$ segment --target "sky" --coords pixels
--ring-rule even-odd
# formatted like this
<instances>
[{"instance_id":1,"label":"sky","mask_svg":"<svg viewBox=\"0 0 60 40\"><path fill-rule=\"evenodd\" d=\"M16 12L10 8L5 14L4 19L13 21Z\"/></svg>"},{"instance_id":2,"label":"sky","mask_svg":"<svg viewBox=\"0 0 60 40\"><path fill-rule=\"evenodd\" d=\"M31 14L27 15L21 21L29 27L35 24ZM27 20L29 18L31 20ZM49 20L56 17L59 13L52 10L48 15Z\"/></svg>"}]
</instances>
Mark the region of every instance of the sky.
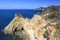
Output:
<instances>
[{"instance_id":1,"label":"sky","mask_svg":"<svg viewBox=\"0 0 60 40\"><path fill-rule=\"evenodd\" d=\"M0 0L0 9L34 9L40 7L46 7L52 5L60 5L60 0Z\"/></svg>"}]
</instances>

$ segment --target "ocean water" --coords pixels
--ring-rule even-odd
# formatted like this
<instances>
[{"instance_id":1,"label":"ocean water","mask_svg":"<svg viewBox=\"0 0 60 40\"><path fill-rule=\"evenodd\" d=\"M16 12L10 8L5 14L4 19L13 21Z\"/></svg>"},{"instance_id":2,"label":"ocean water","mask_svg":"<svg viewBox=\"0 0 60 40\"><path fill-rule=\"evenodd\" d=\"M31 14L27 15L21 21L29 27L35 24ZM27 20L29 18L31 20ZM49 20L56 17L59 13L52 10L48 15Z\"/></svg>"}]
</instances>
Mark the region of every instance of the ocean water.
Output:
<instances>
[{"instance_id":1,"label":"ocean water","mask_svg":"<svg viewBox=\"0 0 60 40\"><path fill-rule=\"evenodd\" d=\"M4 36L2 32L1 33L2 28L3 30L5 26L6 27L14 17L14 16L16 13L20 14L24 17L26 18L26 17L30 18L34 17L32 16L38 12L42 12L42 10L38 10L30 9L0 9L0 37L1 39L3 35Z\"/></svg>"}]
</instances>

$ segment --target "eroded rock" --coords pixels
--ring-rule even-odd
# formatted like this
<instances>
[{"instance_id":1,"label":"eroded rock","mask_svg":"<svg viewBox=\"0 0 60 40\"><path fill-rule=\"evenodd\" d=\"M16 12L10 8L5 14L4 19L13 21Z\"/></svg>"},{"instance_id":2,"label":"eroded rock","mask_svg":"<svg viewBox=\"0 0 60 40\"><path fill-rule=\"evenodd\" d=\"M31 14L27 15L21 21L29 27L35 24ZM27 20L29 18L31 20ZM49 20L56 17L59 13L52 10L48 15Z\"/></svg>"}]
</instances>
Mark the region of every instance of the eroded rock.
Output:
<instances>
[{"instance_id":1,"label":"eroded rock","mask_svg":"<svg viewBox=\"0 0 60 40\"><path fill-rule=\"evenodd\" d=\"M54 25L57 25L55 24L54 24L43 18L43 17L39 15L35 15L30 19L17 16L14 17L14 18L10 23L4 30L5 34L12 34L22 36L28 37L25 39L30 40L56 40L55 35L56 29Z\"/></svg>"}]
</instances>

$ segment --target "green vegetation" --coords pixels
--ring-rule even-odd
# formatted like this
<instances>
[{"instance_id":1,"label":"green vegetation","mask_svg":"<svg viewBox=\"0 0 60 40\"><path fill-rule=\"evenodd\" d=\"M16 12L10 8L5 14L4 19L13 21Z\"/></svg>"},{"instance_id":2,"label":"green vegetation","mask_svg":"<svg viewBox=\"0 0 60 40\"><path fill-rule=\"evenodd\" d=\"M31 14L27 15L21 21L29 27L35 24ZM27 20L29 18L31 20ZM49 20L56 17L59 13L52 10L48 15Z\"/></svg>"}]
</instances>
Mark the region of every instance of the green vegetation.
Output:
<instances>
[{"instance_id":1,"label":"green vegetation","mask_svg":"<svg viewBox=\"0 0 60 40\"><path fill-rule=\"evenodd\" d=\"M39 15L43 14L40 12L35 13L38 15Z\"/></svg>"},{"instance_id":2,"label":"green vegetation","mask_svg":"<svg viewBox=\"0 0 60 40\"><path fill-rule=\"evenodd\" d=\"M15 16L23 17L22 16L21 14L15 14Z\"/></svg>"},{"instance_id":3,"label":"green vegetation","mask_svg":"<svg viewBox=\"0 0 60 40\"><path fill-rule=\"evenodd\" d=\"M6 35L5 38L1 39L4 40L15 40L15 35Z\"/></svg>"},{"instance_id":4,"label":"green vegetation","mask_svg":"<svg viewBox=\"0 0 60 40\"><path fill-rule=\"evenodd\" d=\"M51 14L48 16L48 20L51 22L56 22L56 18L55 14Z\"/></svg>"},{"instance_id":5,"label":"green vegetation","mask_svg":"<svg viewBox=\"0 0 60 40\"><path fill-rule=\"evenodd\" d=\"M46 8L49 9L50 12L58 12L58 6L50 6Z\"/></svg>"},{"instance_id":6,"label":"green vegetation","mask_svg":"<svg viewBox=\"0 0 60 40\"><path fill-rule=\"evenodd\" d=\"M13 34L11 35L6 35L6 37L1 40L26 40L26 38L23 38L19 36Z\"/></svg>"}]
</instances>

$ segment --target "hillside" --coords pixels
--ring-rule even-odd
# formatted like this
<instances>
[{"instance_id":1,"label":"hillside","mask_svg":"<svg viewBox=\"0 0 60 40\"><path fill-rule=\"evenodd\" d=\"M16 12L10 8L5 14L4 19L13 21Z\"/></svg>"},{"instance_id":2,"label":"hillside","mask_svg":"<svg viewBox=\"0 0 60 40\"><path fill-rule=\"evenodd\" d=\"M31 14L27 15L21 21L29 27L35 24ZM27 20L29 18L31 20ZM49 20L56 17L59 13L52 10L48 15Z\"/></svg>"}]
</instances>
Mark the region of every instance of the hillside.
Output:
<instances>
[{"instance_id":1,"label":"hillside","mask_svg":"<svg viewBox=\"0 0 60 40\"><path fill-rule=\"evenodd\" d=\"M39 12L34 15L31 19L27 18L25 18L22 16L18 14L16 14L12 21L9 23L10 24L6 26L4 30L4 32L7 36L8 35L9 38L13 40L59 40L60 38L60 14L59 16L60 12L60 6L50 6L46 8L45 8L43 12L41 13Z\"/></svg>"},{"instance_id":2,"label":"hillside","mask_svg":"<svg viewBox=\"0 0 60 40\"><path fill-rule=\"evenodd\" d=\"M12 36L12 35L16 35L14 37L16 37L16 38L22 38L22 39L26 39L26 40L47 40L47 39L52 39L53 38L53 40L55 40L56 39L53 34L55 34L56 31L56 28L55 25L56 25L56 23L51 23L51 22L49 22L48 20L45 19L45 18L43 18L43 16L40 15L38 15L37 14L32 17L32 19L28 19L28 18L23 18L24 17L16 16L14 17L14 19L10 22L10 24L4 29L4 32L5 34L8 34ZM48 30L51 30L51 31ZM52 32L51 31L52 31ZM17 36L17 37L16 36ZM16 39L15 40L16 40Z\"/></svg>"},{"instance_id":3,"label":"hillside","mask_svg":"<svg viewBox=\"0 0 60 40\"><path fill-rule=\"evenodd\" d=\"M50 7L46 7L42 13L43 14L39 13L41 14L39 15L44 15L44 18L48 20L53 23L56 22L56 26L58 30L56 33L57 39L58 40L59 40L60 36L60 6L48 6ZM38 12L37 14L39 14Z\"/></svg>"}]
</instances>

